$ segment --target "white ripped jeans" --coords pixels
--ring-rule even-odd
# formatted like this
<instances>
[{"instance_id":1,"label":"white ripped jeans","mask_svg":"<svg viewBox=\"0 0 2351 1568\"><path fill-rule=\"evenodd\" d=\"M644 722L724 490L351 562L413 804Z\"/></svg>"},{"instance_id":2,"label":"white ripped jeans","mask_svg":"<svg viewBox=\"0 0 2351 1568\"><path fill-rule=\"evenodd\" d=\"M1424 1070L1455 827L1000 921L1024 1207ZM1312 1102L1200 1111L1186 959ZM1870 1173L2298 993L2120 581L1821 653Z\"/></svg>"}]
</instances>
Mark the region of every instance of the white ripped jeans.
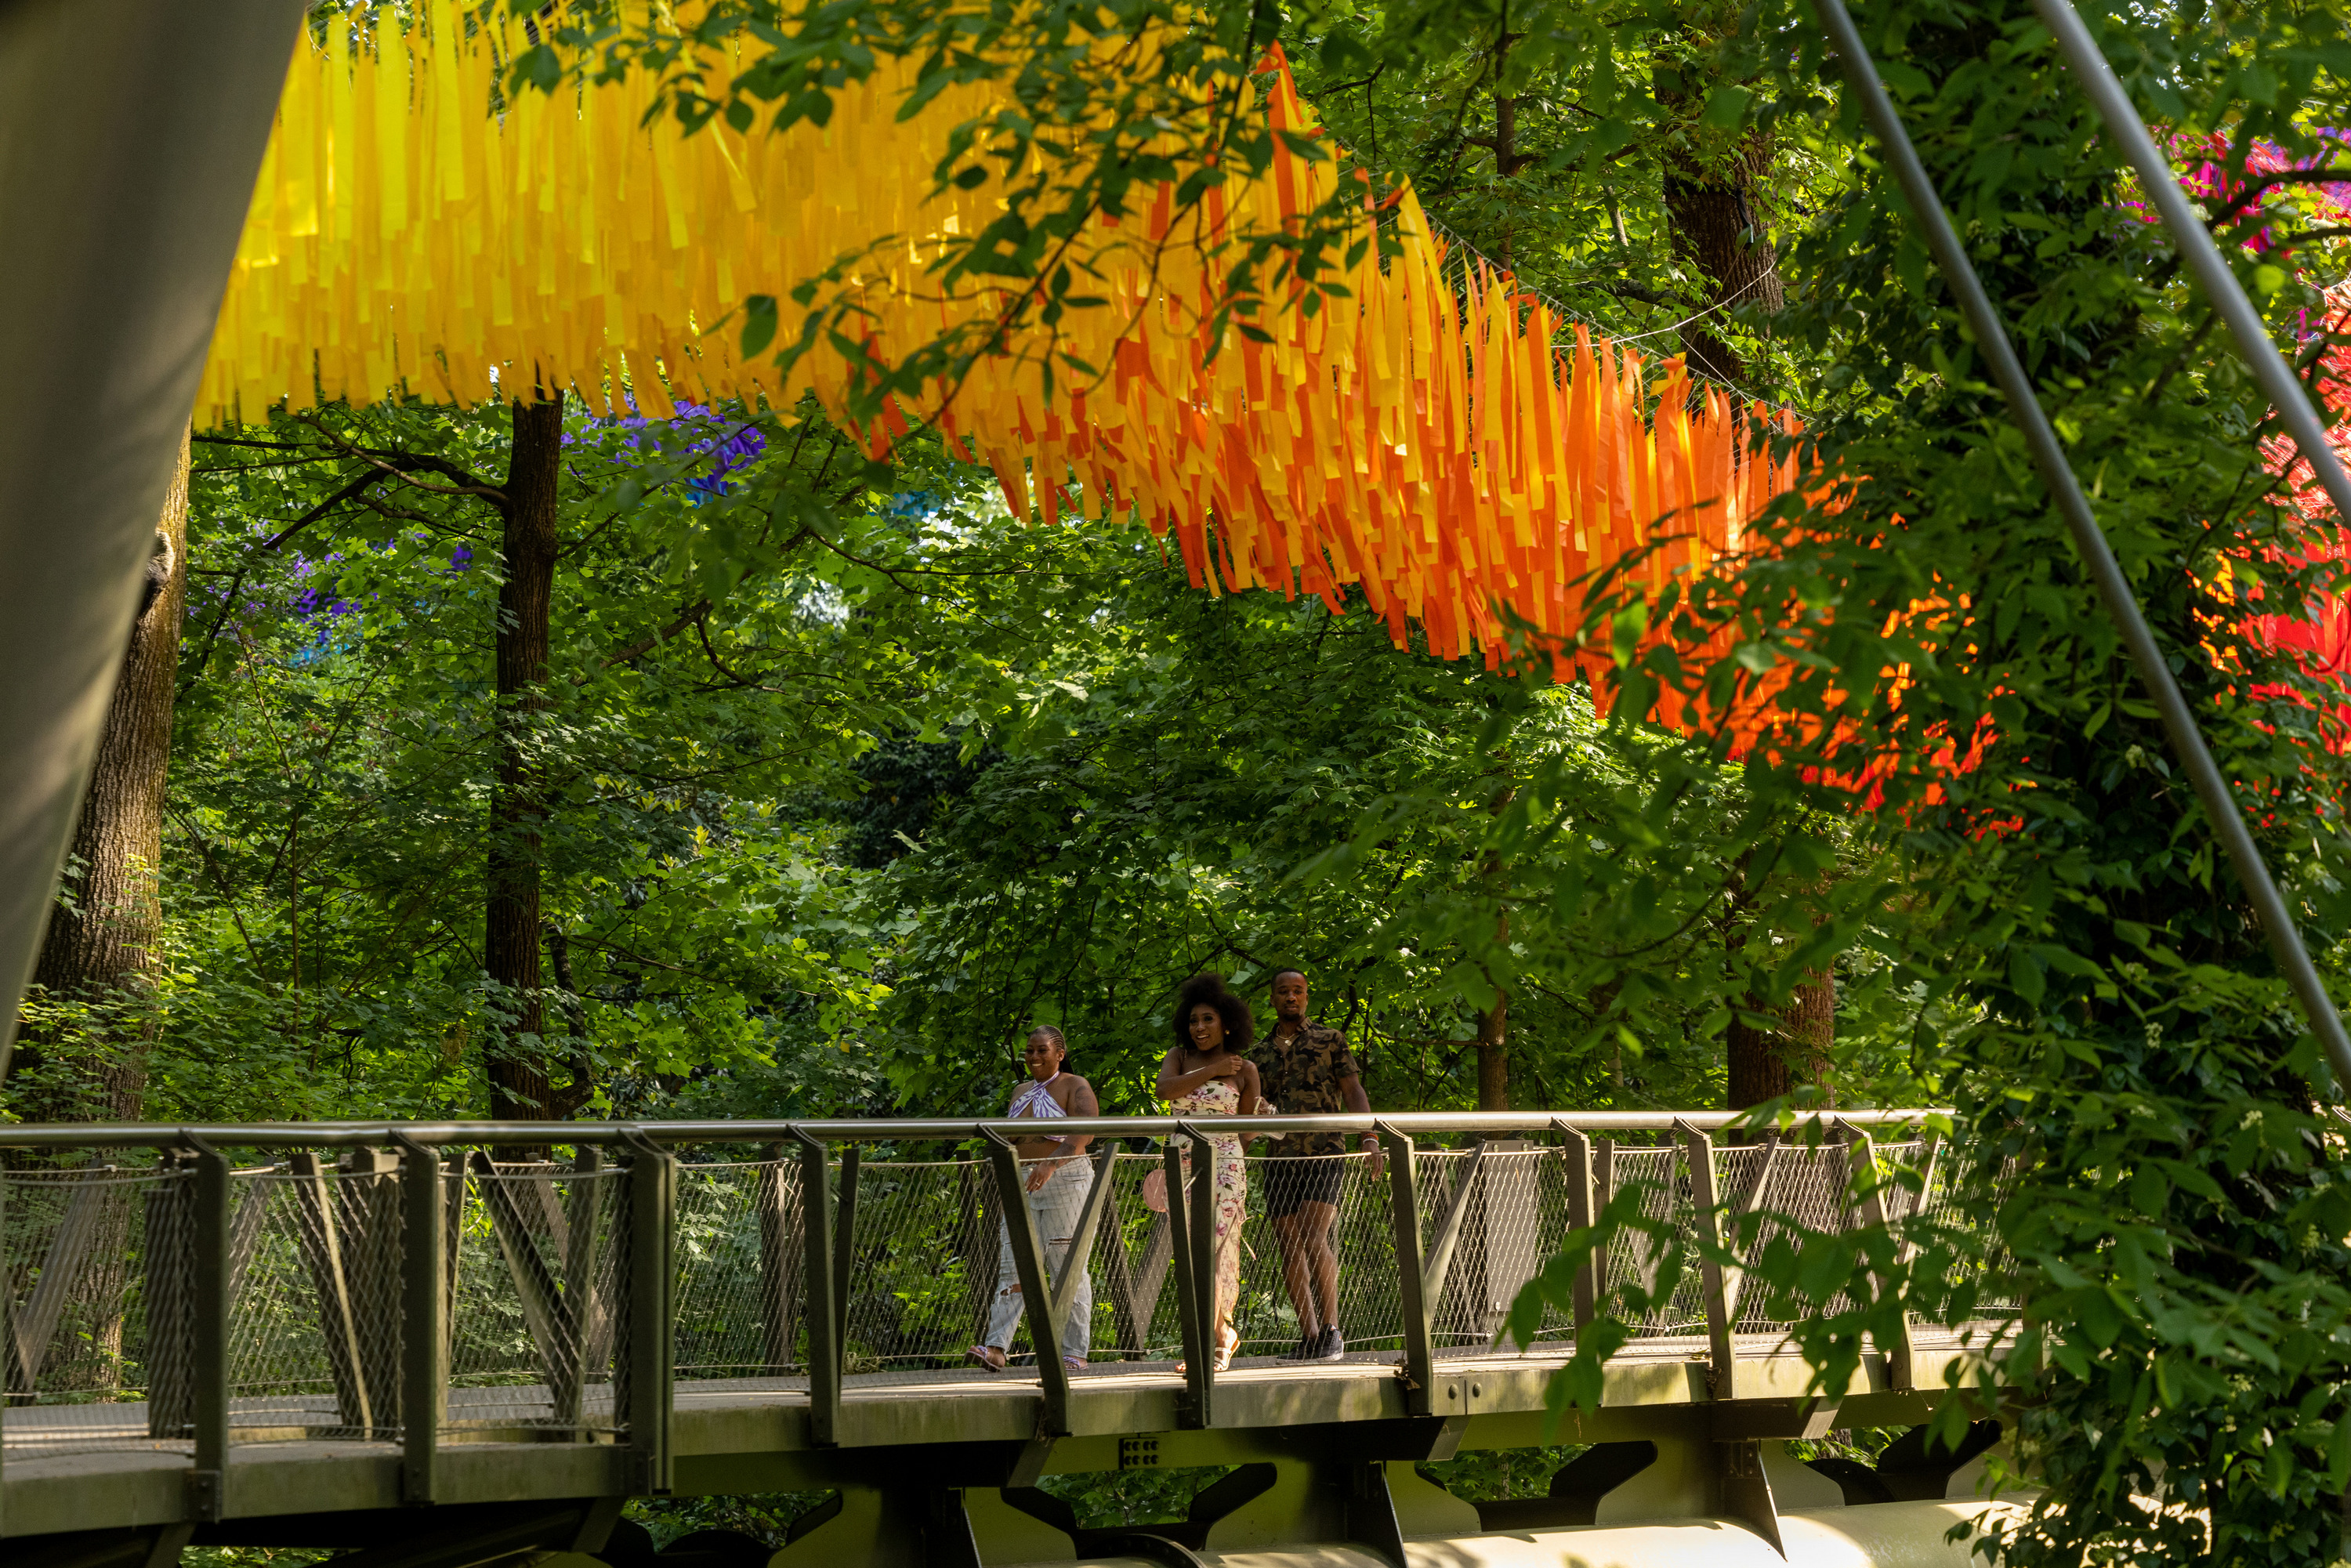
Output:
<instances>
[{"instance_id":1,"label":"white ripped jeans","mask_svg":"<svg viewBox=\"0 0 2351 1568\"><path fill-rule=\"evenodd\" d=\"M1057 1289L1091 1184L1092 1164L1083 1158L1072 1158L1056 1169L1039 1191L1024 1193L1046 1260L1049 1289ZM999 1273L983 1343L1008 1354L1016 1330L1023 1319L1025 1301L1019 1285L1008 1227L1002 1227L999 1237ZM1081 1259L1061 1353L1083 1358L1088 1353L1092 1306L1092 1279Z\"/></svg>"}]
</instances>

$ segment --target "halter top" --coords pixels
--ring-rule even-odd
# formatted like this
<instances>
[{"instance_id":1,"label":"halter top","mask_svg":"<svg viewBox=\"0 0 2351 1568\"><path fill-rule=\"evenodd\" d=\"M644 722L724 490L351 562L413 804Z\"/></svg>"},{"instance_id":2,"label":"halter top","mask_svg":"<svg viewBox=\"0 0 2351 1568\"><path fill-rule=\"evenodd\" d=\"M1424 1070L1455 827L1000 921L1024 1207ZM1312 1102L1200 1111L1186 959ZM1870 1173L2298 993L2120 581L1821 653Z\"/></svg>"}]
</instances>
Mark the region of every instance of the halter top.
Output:
<instances>
[{"instance_id":1,"label":"halter top","mask_svg":"<svg viewBox=\"0 0 2351 1568\"><path fill-rule=\"evenodd\" d=\"M1008 1113L1008 1117L1044 1119L1067 1117L1068 1112L1050 1094L1050 1085L1061 1075L1058 1071L1052 1079L1042 1081L1029 1080L1014 1092ZM1067 1134L1040 1134L1036 1136L1054 1142L1066 1141Z\"/></svg>"}]
</instances>

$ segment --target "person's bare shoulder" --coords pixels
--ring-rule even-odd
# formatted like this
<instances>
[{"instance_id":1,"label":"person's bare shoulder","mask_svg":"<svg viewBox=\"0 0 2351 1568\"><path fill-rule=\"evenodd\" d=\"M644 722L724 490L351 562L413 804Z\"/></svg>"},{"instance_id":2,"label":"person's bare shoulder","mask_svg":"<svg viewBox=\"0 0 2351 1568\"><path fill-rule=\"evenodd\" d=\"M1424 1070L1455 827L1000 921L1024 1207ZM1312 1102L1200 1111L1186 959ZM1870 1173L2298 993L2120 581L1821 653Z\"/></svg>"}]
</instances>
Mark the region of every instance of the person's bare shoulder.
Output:
<instances>
[{"instance_id":1,"label":"person's bare shoulder","mask_svg":"<svg viewBox=\"0 0 2351 1568\"><path fill-rule=\"evenodd\" d=\"M1065 1072L1061 1076L1062 1082L1057 1082L1049 1092L1055 1092L1056 1101L1067 1111L1082 1103L1089 1105L1094 1103L1094 1092L1089 1081L1081 1076Z\"/></svg>"}]
</instances>

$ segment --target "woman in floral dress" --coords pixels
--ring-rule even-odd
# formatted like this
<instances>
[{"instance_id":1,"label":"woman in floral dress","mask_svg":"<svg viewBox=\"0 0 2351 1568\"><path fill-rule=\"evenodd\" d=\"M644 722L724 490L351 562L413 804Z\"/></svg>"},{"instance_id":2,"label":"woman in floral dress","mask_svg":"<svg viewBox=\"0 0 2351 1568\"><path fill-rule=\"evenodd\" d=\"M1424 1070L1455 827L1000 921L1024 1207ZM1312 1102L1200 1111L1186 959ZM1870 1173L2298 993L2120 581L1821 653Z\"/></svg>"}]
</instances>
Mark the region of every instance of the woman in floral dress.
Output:
<instances>
[{"instance_id":1,"label":"woman in floral dress","mask_svg":"<svg viewBox=\"0 0 2351 1568\"><path fill-rule=\"evenodd\" d=\"M1178 1115L1225 1116L1255 1114L1260 1095L1257 1067L1239 1055L1254 1041L1254 1020L1247 1004L1230 993L1220 975L1198 975L1184 986L1173 1020L1176 1045L1161 1061L1156 1086L1159 1094ZM1212 1135L1214 1200L1212 1366L1219 1372L1228 1367L1239 1338L1231 1320L1238 1295L1240 1238L1246 1206L1246 1181L1239 1137Z\"/></svg>"}]
</instances>

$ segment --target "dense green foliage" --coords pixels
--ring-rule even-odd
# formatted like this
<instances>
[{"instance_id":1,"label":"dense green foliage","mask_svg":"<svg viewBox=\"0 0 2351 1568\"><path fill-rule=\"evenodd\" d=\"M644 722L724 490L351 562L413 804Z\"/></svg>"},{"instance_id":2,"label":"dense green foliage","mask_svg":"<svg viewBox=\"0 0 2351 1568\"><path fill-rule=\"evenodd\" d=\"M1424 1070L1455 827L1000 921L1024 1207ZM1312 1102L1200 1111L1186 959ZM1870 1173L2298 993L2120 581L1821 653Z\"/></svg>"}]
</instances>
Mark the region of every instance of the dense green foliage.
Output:
<instances>
[{"instance_id":1,"label":"dense green foliage","mask_svg":"<svg viewBox=\"0 0 2351 1568\"><path fill-rule=\"evenodd\" d=\"M1384 1105L1464 1104L1474 1009L1510 987L1522 1096L1554 1104L1708 1103L1719 1095L1718 975L1726 956L1719 924L1584 927L1547 899L1573 846L1555 830L1497 847L1498 803L1532 788L1596 821L1637 816L1655 739L1604 733L1585 696L1397 652L1369 616L1332 616L1316 601L1202 596L1141 532L1040 531L1014 523L969 472L911 453L880 489L820 424L695 417L669 431L571 419L549 707L533 722L534 753L555 783L544 832L551 979L544 1047L508 1038L516 1003L481 974L484 803L495 761L488 648L496 612L496 516L455 488L504 471L507 414L398 407L285 421L203 447L191 532L200 584L190 622L165 873L172 961L156 1040L116 1032L152 1057L151 1113L175 1116L477 1113L486 1052L534 1049L587 1061L593 1109L783 1113L857 1109L985 1110L1005 1092L1018 1033L1038 1019L1061 1023L1111 1105L1144 1109L1175 984L1202 967L1261 983L1284 963L1314 974L1324 1014L1352 1029ZM1677 815L1685 872L1721 883L1715 831L1734 786L1714 769ZM716 482L699 449L749 426L768 442ZM402 453L414 478L371 468L368 454ZM1506 906L1520 937L1485 951Z\"/></svg>"},{"instance_id":2,"label":"dense green foliage","mask_svg":"<svg viewBox=\"0 0 2351 1568\"><path fill-rule=\"evenodd\" d=\"M1278 37L1345 142L1583 315L1655 332L1709 297L1673 236L1667 183L1766 158L1786 308L1723 310L1759 379L1800 405L1838 504L1781 518L1770 551L1648 600L1617 586L1593 623L1621 654L1610 721L1586 694L1395 651L1374 622L1303 601L1197 594L1140 531L1029 530L977 479L917 442L889 473L852 468L820 420L733 411L664 431L573 423L555 625L559 679L532 739L553 791L544 852L561 1034L527 1041L478 962L495 537L462 477L502 466L507 416L408 407L278 421L205 449L190 540L205 583L191 622L166 877L172 978L103 1030L154 1061L153 1114L331 1114L477 1108L486 1051L541 1050L582 1062L589 1105L642 1114L992 1107L1029 1021L1059 1021L1111 1107L1141 1107L1175 981L1206 965L1256 981L1299 963L1364 1051L1375 1104L1465 1104L1477 1016L1507 993L1518 1093L1561 1106L1716 1101L1724 1033L1828 966L1839 979L1837 1092L1956 1105L1959 1207L2000 1248L1930 1226L1774 1247L1758 1289L1852 1306L1802 1331L1832 1385L1902 1310L1958 1323L2011 1290L2026 1304L1999 1357L2040 1501L1991 1542L2009 1563L2326 1563L2351 1458L2351 1210L2330 1083L2002 407L1802 10L1471 5L1219 8L1184 38L1182 95L1229 81ZM2340 765L2319 722L2329 695L2248 622L2339 591L2259 444L2272 427L2022 0L1887 0L1861 23L2277 873L2335 977L2346 935ZM821 119L824 91L899 47L948 74L1013 76L1032 120L969 129L1044 171L1003 226L950 263L1035 278L1071 226L1164 170L1120 161L1154 94L1073 42L1178 20L1171 7L829 5L820 37L758 34L778 6L728 0L708 24L757 42L739 81L672 78L681 113ZM2220 4L2132 14L2116 60L2173 131L2340 163L2351 54L2339 5ZM2307 367L2341 238L2298 232L2292 200L2221 223L2250 288ZM667 68L663 26L587 7L520 74ZM1787 723L1753 751L1639 723L1666 684L1728 708L1766 695ZM763 445L717 482L706 447L746 426ZM1588 1396L1612 1331L1600 1325L1559 1392ZM1236 261L1311 267L1319 229ZM1719 631L1733 653L1705 665L1676 654ZM1562 1296L1573 1249L1537 1289Z\"/></svg>"}]
</instances>

